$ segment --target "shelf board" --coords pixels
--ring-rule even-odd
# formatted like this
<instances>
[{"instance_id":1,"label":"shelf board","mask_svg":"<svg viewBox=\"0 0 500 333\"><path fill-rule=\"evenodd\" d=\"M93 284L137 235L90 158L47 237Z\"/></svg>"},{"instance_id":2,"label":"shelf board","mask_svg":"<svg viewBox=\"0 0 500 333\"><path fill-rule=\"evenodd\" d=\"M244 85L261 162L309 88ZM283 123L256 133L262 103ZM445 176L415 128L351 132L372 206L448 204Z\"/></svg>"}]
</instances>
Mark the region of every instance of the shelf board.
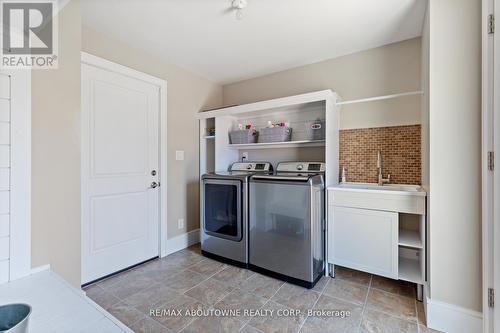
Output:
<instances>
[{"instance_id":1,"label":"shelf board","mask_svg":"<svg viewBox=\"0 0 500 333\"><path fill-rule=\"evenodd\" d=\"M204 139L215 139L215 135L213 136L204 136Z\"/></svg>"},{"instance_id":2,"label":"shelf board","mask_svg":"<svg viewBox=\"0 0 500 333\"><path fill-rule=\"evenodd\" d=\"M262 143L240 144L229 144L227 148L234 149L257 149L278 148L287 148L310 147L325 147L325 140L312 140L314 141L307 140L302 141L296 141L282 142Z\"/></svg>"},{"instance_id":3,"label":"shelf board","mask_svg":"<svg viewBox=\"0 0 500 333\"><path fill-rule=\"evenodd\" d=\"M422 249L423 245L421 240L419 231L412 230L400 229L399 232L399 246L409 247L411 248Z\"/></svg>"},{"instance_id":4,"label":"shelf board","mask_svg":"<svg viewBox=\"0 0 500 333\"><path fill-rule=\"evenodd\" d=\"M422 279L422 275L421 268L419 260L399 257L399 280L407 281L412 283L421 284L423 283Z\"/></svg>"}]
</instances>

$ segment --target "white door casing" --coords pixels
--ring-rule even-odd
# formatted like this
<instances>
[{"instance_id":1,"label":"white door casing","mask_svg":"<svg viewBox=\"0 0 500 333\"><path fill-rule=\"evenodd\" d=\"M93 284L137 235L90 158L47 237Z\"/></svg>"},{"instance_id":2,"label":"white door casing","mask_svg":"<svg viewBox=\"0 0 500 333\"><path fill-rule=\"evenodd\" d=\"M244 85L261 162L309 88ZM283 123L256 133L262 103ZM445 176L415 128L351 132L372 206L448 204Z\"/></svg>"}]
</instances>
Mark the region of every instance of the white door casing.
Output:
<instances>
[{"instance_id":1,"label":"white door casing","mask_svg":"<svg viewBox=\"0 0 500 333\"><path fill-rule=\"evenodd\" d=\"M152 188L152 182L160 183L160 175L166 175L165 161L160 155L160 126L163 138L163 130L162 95L166 86L164 81L146 75L86 54L82 54L82 256L82 285L149 259L160 256L160 235L166 236L166 230L162 228L166 210L159 202L166 203L166 199L160 192L161 187Z\"/></svg>"},{"instance_id":2,"label":"white door casing","mask_svg":"<svg viewBox=\"0 0 500 333\"><path fill-rule=\"evenodd\" d=\"M0 70L0 283L14 280L29 275L31 270L31 74L30 70L17 70Z\"/></svg>"}]
</instances>

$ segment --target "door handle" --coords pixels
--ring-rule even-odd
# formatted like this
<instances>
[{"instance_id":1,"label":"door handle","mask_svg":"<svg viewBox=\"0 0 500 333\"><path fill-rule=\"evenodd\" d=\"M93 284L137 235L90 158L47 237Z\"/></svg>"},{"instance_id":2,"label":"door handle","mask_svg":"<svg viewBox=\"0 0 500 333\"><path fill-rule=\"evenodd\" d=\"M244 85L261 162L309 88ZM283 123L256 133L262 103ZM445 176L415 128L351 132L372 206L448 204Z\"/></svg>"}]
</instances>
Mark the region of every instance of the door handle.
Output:
<instances>
[{"instance_id":1,"label":"door handle","mask_svg":"<svg viewBox=\"0 0 500 333\"><path fill-rule=\"evenodd\" d=\"M156 182L152 182L150 186L150 188L154 188L153 189L159 186L160 186L160 185L159 181L158 183Z\"/></svg>"}]
</instances>

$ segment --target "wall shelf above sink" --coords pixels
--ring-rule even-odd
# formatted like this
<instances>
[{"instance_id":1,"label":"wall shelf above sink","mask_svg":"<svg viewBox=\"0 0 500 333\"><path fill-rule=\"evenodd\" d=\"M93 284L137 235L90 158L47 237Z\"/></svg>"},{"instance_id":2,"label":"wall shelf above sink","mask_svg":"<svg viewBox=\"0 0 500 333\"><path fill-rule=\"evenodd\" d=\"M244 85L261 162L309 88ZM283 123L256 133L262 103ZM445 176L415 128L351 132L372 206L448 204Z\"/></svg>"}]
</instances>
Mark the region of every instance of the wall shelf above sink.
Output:
<instances>
[{"instance_id":1,"label":"wall shelf above sink","mask_svg":"<svg viewBox=\"0 0 500 333\"><path fill-rule=\"evenodd\" d=\"M240 144L229 144L227 148L234 149L254 149L277 148L288 148L311 147L325 147L325 140L303 140L301 141L275 142L267 143L262 143Z\"/></svg>"}]
</instances>

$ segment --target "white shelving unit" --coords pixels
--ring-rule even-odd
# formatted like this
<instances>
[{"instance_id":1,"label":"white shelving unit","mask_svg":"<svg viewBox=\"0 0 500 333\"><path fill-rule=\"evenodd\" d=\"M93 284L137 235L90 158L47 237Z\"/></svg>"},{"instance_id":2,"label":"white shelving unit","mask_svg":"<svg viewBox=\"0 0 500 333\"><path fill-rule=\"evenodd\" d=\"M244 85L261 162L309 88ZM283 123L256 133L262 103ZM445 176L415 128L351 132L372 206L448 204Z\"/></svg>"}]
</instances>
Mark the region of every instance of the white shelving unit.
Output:
<instances>
[{"instance_id":1,"label":"white shelving unit","mask_svg":"<svg viewBox=\"0 0 500 333\"><path fill-rule=\"evenodd\" d=\"M327 141L323 140L313 140L311 141L307 140L303 140L301 141L278 142L266 143L239 144L229 144L227 148L234 149L259 149L276 148L274 149L283 148L289 148L312 147L324 147Z\"/></svg>"},{"instance_id":2,"label":"white shelving unit","mask_svg":"<svg viewBox=\"0 0 500 333\"><path fill-rule=\"evenodd\" d=\"M314 161L326 161L326 185L330 186L338 183L339 133L339 108L337 104L338 96L330 90L314 92L242 105L227 107L198 113L200 124L200 175L210 171L226 171L233 162L240 160L243 152L249 151L249 160L268 160L275 163L279 161L301 158ZM257 130L266 126L268 121L284 121L289 123L292 128L292 141L286 142L243 144L229 144L229 131L233 130L238 124L252 124ZM307 141L306 128L306 122L318 120L324 120L326 125L326 135L325 140ZM216 133L215 137L207 136L207 128L215 128Z\"/></svg>"},{"instance_id":3,"label":"white shelving unit","mask_svg":"<svg viewBox=\"0 0 500 333\"><path fill-rule=\"evenodd\" d=\"M399 257L399 280L407 281L418 284L423 284L423 280L420 261L418 260L401 257Z\"/></svg>"},{"instance_id":4,"label":"white shelving unit","mask_svg":"<svg viewBox=\"0 0 500 333\"><path fill-rule=\"evenodd\" d=\"M420 235L419 231L411 230L400 229L399 232L399 246L407 247L411 248L422 249L423 245L422 244L422 240L420 239Z\"/></svg>"}]
</instances>

